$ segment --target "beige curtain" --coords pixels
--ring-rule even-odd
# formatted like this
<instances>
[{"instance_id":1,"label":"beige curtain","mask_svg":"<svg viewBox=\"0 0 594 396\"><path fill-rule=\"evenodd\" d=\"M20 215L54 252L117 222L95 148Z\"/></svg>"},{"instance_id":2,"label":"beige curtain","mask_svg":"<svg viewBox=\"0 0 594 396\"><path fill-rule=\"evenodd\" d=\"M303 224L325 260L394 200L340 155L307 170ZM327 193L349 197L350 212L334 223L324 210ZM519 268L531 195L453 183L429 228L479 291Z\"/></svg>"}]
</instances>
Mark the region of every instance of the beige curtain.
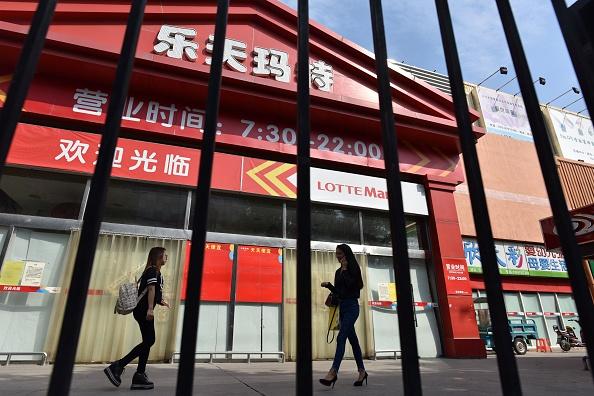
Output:
<instances>
[{"instance_id":1,"label":"beige curtain","mask_svg":"<svg viewBox=\"0 0 594 396\"><path fill-rule=\"evenodd\" d=\"M141 335L137 324L132 315L123 316L114 314L113 311L120 283L133 280L141 275L146 263L148 252L154 246L166 247L169 262L162 269L164 280L164 297L172 306L171 310L158 305L155 314L156 342L152 348L149 360L162 361L168 358L174 350L177 313L179 306L179 284L185 252L185 240L174 240L136 236L114 235L100 235L98 242L76 357L76 362L106 362L120 358L141 341ZM60 323L66 299L66 293L62 293L54 311L54 323ZM70 250L64 283L71 278L74 259L76 248ZM49 351L55 351L59 332L55 331L49 338ZM78 235L73 235L71 246L75 246L78 241Z\"/></svg>"},{"instance_id":2,"label":"beige curtain","mask_svg":"<svg viewBox=\"0 0 594 396\"><path fill-rule=\"evenodd\" d=\"M319 285L326 280L333 283L335 272L339 265L336 260L334 251L312 251L312 359L333 359L336 345L335 341L330 344L326 343L326 337L328 325L328 309L324 304L329 291ZM288 360L296 360L296 336L297 332L296 323L296 250L286 250L284 273L284 308L283 349ZM365 287L361 290L360 307L360 315L355 326L364 357L369 357L373 355L373 336L370 311L368 307L367 276L367 260L365 255L355 255L361 267ZM352 351L347 341L346 358L352 358Z\"/></svg>"}]
</instances>

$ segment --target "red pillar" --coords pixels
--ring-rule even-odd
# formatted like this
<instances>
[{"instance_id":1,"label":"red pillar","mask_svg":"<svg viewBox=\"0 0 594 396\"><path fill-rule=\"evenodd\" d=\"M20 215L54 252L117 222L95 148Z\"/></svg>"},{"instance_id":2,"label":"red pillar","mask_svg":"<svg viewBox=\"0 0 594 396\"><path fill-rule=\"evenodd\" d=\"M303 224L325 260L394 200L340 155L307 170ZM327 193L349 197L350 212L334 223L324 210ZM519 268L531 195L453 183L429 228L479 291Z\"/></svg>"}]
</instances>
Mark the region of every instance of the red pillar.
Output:
<instances>
[{"instance_id":1,"label":"red pillar","mask_svg":"<svg viewBox=\"0 0 594 396\"><path fill-rule=\"evenodd\" d=\"M427 176L426 181L427 198L430 214L429 234L431 239L438 297L438 305L441 318L444 353L445 357L458 358L486 358L486 350L483 342L479 337L471 291L470 281L462 245L462 238L453 194L456 184L434 176Z\"/></svg>"}]
</instances>

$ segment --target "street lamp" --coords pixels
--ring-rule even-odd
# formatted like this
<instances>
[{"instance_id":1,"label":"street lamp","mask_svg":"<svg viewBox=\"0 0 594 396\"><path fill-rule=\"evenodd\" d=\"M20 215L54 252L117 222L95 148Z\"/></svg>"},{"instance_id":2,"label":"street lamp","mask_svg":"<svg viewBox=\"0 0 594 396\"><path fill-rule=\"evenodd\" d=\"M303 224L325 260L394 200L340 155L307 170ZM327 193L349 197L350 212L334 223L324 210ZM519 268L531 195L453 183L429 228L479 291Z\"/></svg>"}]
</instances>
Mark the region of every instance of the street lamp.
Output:
<instances>
[{"instance_id":1,"label":"street lamp","mask_svg":"<svg viewBox=\"0 0 594 396\"><path fill-rule=\"evenodd\" d=\"M506 75L508 71L507 67L501 66L501 67L491 74L486 78L480 82L477 86L477 87L484 83L486 81L493 76L498 73L503 74L501 75Z\"/></svg>"},{"instance_id":2,"label":"street lamp","mask_svg":"<svg viewBox=\"0 0 594 396\"><path fill-rule=\"evenodd\" d=\"M579 101L583 99L583 96L579 98L570 103L563 107L562 106L562 110L564 110L568 107Z\"/></svg>"},{"instance_id":3,"label":"street lamp","mask_svg":"<svg viewBox=\"0 0 594 396\"><path fill-rule=\"evenodd\" d=\"M549 104L563 96L572 91L576 94L577 94L581 93L579 89L575 87L571 87L570 89L564 92L558 96L546 103L545 106L548 106Z\"/></svg>"},{"instance_id":4,"label":"street lamp","mask_svg":"<svg viewBox=\"0 0 594 396\"><path fill-rule=\"evenodd\" d=\"M514 80L517 79L517 75L511 79L507 82L495 90L497 91L497 92Z\"/></svg>"},{"instance_id":5,"label":"street lamp","mask_svg":"<svg viewBox=\"0 0 594 396\"><path fill-rule=\"evenodd\" d=\"M541 83L539 84L541 85L545 85L546 83L546 79L543 77L539 77L532 83L535 84L537 82ZM513 95L514 97L518 95L521 91L519 91Z\"/></svg>"}]
</instances>

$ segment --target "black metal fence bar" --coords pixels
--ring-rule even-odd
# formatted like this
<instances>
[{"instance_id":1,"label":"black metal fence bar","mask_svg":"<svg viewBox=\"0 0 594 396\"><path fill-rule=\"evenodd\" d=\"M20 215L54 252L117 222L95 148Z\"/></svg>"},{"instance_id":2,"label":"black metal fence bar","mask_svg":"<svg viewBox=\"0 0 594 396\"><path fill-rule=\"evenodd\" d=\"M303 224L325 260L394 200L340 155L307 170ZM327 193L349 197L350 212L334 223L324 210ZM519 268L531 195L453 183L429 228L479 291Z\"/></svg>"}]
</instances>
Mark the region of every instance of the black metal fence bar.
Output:
<instances>
[{"instance_id":1,"label":"black metal fence bar","mask_svg":"<svg viewBox=\"0 0 594 396\"><path fill-rule=\"evenodd\" d=\"M197 204L192 224L191 250L186 285L186 296L182 334L180 359L177 379L176 396L193 395L195 357L204 261L209 202L219 108L224 50L228 16L229 0L218 0L215 29L213 51L208 88L205 119L205 127L202 143L199 172L196 191Z\"/></svg>"},{"instance_id":2,"label":"black metal fence bar","mask_svg":"<svg viewBox=\"0 0 594 396\"><path fill-rule=\"evenodd\" d=\"M311 267L311 212L310 189L310 102L309 45L309 17L308 0L298 0L298 83L297 124L298 128L297 157L297 278L297 353L296 396L309 396L313 394L312 369Z\"/></svg>"},{"instance_id":3,"label":"black metal fence bar","mask_svg":"<svg viewBox=\"0 0 594 396\"><path fill-rule=\"evenodd\" d=\"M14 72L3 108L0 112L0 178L1 178L6 160L22 110L23 105L41 54L49 26L55 10L56 0L49 0L45 1L40 1L33 17L29 31L25 40L19 60Z\"/></svg>"},{"instance_id":4,"label":"black metal fence bar","mask_svg":"<svg viewBox=\"0 0 594 396\"><path fill-rule=\"evenodd\" d=\"M461 68L449 9L447 0L435 0L448 72L459 132L467 182L469 189L473 215L479 245L490 314L493 328L501 386L504 395L522 395L519 376L511 342L511 337L503 295L501 277L499 273L493 236L481 172L465 92Z\"/></svg>"},{"instance_id":5,"label":"black metal fence bar","mask_svg":"<svg viewBox=\"0 0 594 396\"><path fill-rule=\"evenodd\" d=\"M64 396L69 394L73 368L86 301L101 221L103 217L105 200L124 107L135 57L136 49L144 15L146 0L133 0L129 15L120 57L118 61L115 79L107 113L105 127L102 135L97 162L91 181L89 197L83 221L79 243L65 309L63 322L58 343L55 363L50 380L48 396Z\"/></svg>"},{"instance_id":6,"label":"black metal fence bar","mask_svg":"<svg viewBox=\"0 0 594 396\"><path fill-rule=\"evenodd\" d=\"M575 21L567 8L564 0L552 0L552 4L559 22L559 25L565 41L582 91L583 97L589 111L590 115L594 114L594 65L588 64L583 54L579 44L579 38ZM588 36L589 45L592 49L594 44L590 41Z\"/></svg>"},{"instance_id":7,"label":"black metal fence bar","mask_svg":"<svg viewBox=\"0 0 594 396\"><path fill-rule=\"evenodd\" d=\"M410 286L410 269L400 177L399 160L390 82L382 6L381 0L370 0L372 28L378 83L378 88L385 168L388 194L393 263L397 286L397 308L401 348L404 395L422 395L422 390L415 327L414 312L412 290Z\"/></svg>"},{"instance_id":8,"label":"black metal fence bar","mask_svg":"<svg viewBox=\"0 0 594 396\"><path fill-rule=\"evenodd\" d=\"M584 331L590 363L594 360L594 306L588 288L585 274L582 268L582 257L581 250L577 243L554 159L551 143L546 131L544 121L533 84L531 75L511 8L508 0L496 0L521 90L534 140L551 207L566 263L569 277L582 327ZM591 372L594 380L594 371Z\"/></svg>"}]
</instances>

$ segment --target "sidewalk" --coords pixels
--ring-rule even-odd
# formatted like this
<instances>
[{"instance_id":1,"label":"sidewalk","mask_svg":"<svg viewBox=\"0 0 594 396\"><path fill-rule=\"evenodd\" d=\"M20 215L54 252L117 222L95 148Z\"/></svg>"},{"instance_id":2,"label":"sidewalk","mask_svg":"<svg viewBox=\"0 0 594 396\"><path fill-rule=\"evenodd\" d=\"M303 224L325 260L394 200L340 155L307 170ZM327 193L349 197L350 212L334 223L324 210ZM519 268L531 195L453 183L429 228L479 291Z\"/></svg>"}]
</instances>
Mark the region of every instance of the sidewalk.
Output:
<instances>
[{"instance_id":1,"label":"sidewalk","mask_svg":"<svg viewBox=\"0 0 594 396\"><path fill-rule=\"evenodd\" d=\"M194 395L242 395L295 396L295 363L220 363L208 364L196 364L196 377L194 387ZM594 386L589 372L583 370L581 358L584 352L566 353L530 353L517 359L520 371L524 395L594 395ZM501 395L495 357L491 355L488 359L476 360L426 359L421 360L422 380L425 395ZM330 366L330 362L314 362L314 394L319 395L331 395L333 391L341 395L402 395L401 362L392 360L365 361L369 375L369 387L353 388L352 383L356 376L354 361L344 361L334 390L321 386L317 381ZM52 366L11 365L0 368L0 394L13 396L26 395L45 395ZM121 388L114 388L103 375L103 365L76 365L71 395L105 395L144 394L128 389L135 366L131 365L124 374ZM143 392L155 395L174 395L177 371L177 365L167 364L148 365L148 374L156 384L155 390Z\"/></svg>"}]
</instances>

